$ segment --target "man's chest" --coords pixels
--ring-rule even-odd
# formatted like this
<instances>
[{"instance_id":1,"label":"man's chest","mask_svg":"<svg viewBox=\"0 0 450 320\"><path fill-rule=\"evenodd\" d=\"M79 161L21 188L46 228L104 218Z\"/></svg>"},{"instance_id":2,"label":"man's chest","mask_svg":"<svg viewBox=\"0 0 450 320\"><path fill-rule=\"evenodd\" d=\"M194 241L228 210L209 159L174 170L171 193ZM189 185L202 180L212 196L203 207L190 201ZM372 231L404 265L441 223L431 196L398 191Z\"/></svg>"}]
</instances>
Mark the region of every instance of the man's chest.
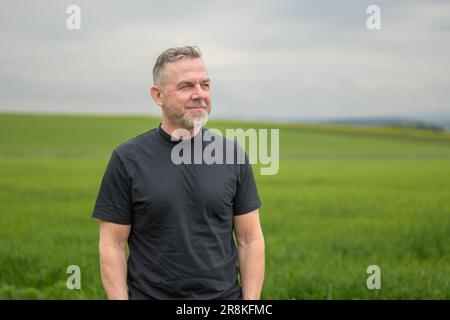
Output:
<instances>
[{"instance_id":1,"label":"man's chest","mask_svg":"<svg viewBox=\"0 0 450 320\"><path fill-rule=\"evenodd\" d=\"M210 165L204 164L184 164L176 165L168 161L154 161L149 163L140 165L134 171L132 178L132 204L137 211L141 208L150 209L156 209L171 206L184 207L188 210L195 208L210 210L220 210L227 207L232 207L236 189L237 176L233 165L214 164Z\"/></svg>"}]
</instances>

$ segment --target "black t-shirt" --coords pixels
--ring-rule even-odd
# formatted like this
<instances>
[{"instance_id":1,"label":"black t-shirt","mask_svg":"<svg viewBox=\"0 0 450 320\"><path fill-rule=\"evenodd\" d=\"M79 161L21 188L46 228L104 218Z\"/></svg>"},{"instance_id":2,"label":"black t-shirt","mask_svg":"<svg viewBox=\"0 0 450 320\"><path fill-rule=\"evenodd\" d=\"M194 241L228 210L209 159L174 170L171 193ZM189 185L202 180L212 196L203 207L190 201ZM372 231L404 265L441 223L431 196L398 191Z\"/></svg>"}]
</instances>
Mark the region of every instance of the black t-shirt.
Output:
<instances>
[{"instance_id":1,"label":"black t-shirt","mask_svg":"<svg viewBox=\"0 0 450 320\"><path fill-rule=\"evenodd\" d=\"M160 127L151 130L120 145L113 152L102 181L93 213L93 217L118 224L131 224L131 229L128 241L129 249L127 281L130 299L240 299L241 289L238 282L237 250L233 237L233 216L248 213L257 209L261 206L251 166L245 153L245 163L241 164L185 164L175 164L171 158L172 149L179 143L189 143L193 157L199 145L193 142L200 135L209 136L209 140L222 139L225 154L227 145L233 144L235 156L240 145L206 129L200 130L196 137L182 142L172 141L171 136ZM209 142L202 142L200 146L203 151Z\"/></svg>"}]
</instances>

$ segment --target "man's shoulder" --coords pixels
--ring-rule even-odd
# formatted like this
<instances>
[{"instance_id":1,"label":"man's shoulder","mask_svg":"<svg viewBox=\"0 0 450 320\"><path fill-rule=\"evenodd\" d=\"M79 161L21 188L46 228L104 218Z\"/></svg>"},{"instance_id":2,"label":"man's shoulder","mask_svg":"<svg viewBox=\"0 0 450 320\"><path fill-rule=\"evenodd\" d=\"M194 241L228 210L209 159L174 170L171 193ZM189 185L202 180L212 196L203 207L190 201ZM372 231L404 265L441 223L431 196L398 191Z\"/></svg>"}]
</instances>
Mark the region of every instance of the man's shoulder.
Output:
<instances>
[{"instance_id":1,"label":"man's shoulder","mask_svg":"<svg viewBox=\"0 0 450 320\"><path fill-rule=\"evenodd\" d=\"M115 152L120 156L125 156L135 152L142 147L150 144L154 141L154 137L157 133L157 129L153 128L126 141L122 143L115 147L114 152Z\"/></svg>"},{"instance_id":2,"label":"man's shoulder","mask_svg":"<svg viewBox=\"0 0 450 320\"><path fill-rule=\"evenodd\" d=\"M212 129L206 129L204 133L204 138L208 141L214 142L218 142L222 149L222 155L227 164L233 164L238 165L248 163L248 158L245 149L239 142L232 138L227 136L224 136L220 130Z\"/></svg>"},{"instance_id":3,"label":"man's shoulder","mask_svg":"<svg viewBox=\"0 0 450 320\"><path fill-rule=\"evenodd\" d=\"M236 144L239 148L239 144L233 139L227 138L227 137L223 135L221 131L217 129L209 129L205 128L204 133L204 139L210 141L221 141L225 145L230 145L236 146Z\"/></svg>"},{"instance_id":4,"label":"man's shoulder","mask_svg":"<svg viewBox=\"0 0 450 320\"><path fill-rule=\"evenodd\" d=\"M245 153L245 150L241 144L237 141L231 137L225 136L224 136L220 130L216 129L206 129L205 127L204 138L205 139L209 141L216 141L221 140L221 142L225 148L225 150L232 150L235 154L238 153Z\"/></svg>"}]
</instances>

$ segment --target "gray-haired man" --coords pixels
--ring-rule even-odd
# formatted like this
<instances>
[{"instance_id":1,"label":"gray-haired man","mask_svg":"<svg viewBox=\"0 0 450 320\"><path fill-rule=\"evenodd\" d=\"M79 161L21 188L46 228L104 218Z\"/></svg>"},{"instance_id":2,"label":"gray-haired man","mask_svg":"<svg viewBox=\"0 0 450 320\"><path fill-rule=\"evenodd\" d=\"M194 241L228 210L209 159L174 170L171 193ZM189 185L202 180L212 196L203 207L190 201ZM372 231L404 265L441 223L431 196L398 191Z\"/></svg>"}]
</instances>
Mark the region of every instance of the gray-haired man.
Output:
<instances>
[{"instance_id":1,"label":"gray-haired man","mask_svg":"<svg viewBox=\"0 0 450 320\"><path fill-rule=\"evenodd\" d=\"M171 158L171 152L178 143L190 143L197 137L208 134L216 139L223 139L223 145L236 144L203 128L211 109L211 96L210 81L198 47L187 46L165 50L157 59L153 72L154 83L151 87L151 95L162 111L162 125L119 145L113 152L104 175L92 216L101 220L99 247L102 279L108 298L113 299L259 299L264 277L264 241L259 220L259 209L261 205L250 162L229 164L175 164ZM128 242L130 253L127 262L125 256L125 247ZM199 145L201 149L207 146L206 142ZM237 246L233 238L233 231L236 238ZM196 144L192 143L192 148L198 148Z\"/></svg>"}]
</instances>

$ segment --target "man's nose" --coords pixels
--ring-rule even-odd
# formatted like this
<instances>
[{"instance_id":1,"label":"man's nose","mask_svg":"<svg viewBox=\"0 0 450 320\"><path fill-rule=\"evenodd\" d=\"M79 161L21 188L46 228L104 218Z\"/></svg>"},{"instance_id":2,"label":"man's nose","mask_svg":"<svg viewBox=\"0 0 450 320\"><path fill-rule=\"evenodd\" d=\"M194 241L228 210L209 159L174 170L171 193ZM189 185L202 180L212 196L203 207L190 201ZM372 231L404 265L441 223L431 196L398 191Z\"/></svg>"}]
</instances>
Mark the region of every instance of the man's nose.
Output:
<instances>
[{"instance_id":1,"label":"man's nose","mask_svg":"<svg viewBox=\"0 0 450 320\"><path fill-rule=\"evenodd\" d=\"M198 83L195 87L195 91L192 96L192 100L203 99L203 100L207 98L208 92L202 88L203 87L199 84Z\"/></svg>"}]
</instances>

